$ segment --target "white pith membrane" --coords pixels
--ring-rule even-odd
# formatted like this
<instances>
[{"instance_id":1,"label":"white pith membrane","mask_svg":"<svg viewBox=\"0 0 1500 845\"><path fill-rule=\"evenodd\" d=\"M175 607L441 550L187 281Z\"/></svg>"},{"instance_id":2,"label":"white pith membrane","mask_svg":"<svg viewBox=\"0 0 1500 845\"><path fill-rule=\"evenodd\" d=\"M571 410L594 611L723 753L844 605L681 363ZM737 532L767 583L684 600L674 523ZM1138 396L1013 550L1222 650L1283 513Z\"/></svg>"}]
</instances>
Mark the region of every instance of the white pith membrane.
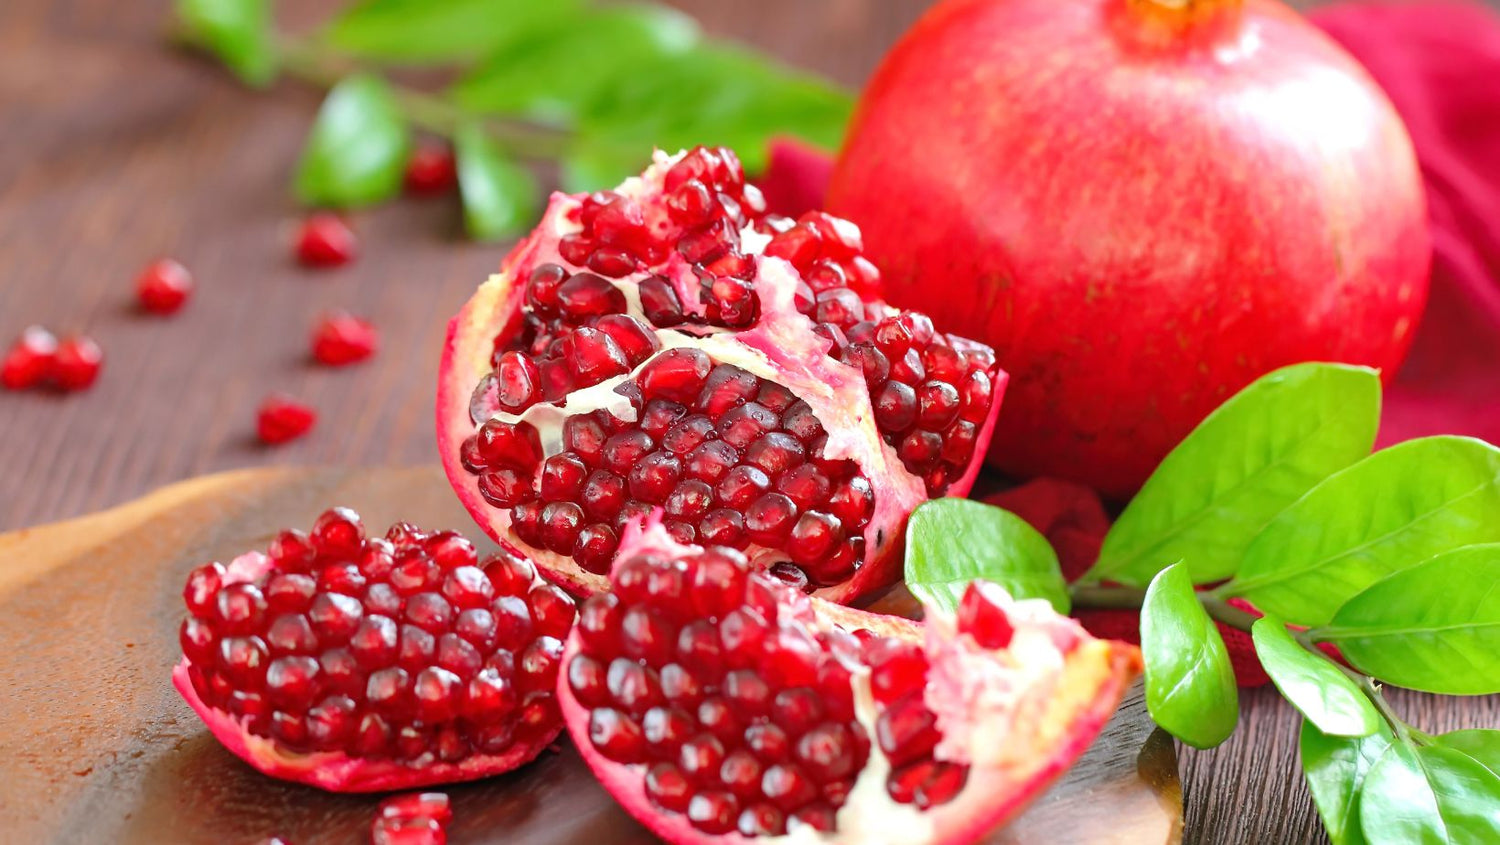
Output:
<instances>
[{"instance_id":1,"label":"white pith membrane","mask_svg":"<svg viewBox=\"0 0 1500 845\"><path fill-rule=\"evenodd\" d=\"M1057 615L1044 600L1010 601L1004 609L1015 631L1010 646L996 651L979 646L970 635L958 632L953 616L929 608L926 624L845 607L811 597L816 630L872 631L880 636L921 643L930 665L922 702L935 714L942 737L932 755L933 759L969 766L966 783L952 799L925 809L893 800L886 789L891 767L874 735L880 707L871 692L869 668L855 671L851 679L857 720L871 739L866 763L835 818L835 829L824 832L789 817L785 835L708 834L689 823L686 813L663 810L646 794L645 774L652 763L620 763L609 759L591 744L589 709L576 699L569 684L569 663L584 651L577 628L568 638L559 675L558 699L574 742L601 782L628 811L657 835L672 843L735 843L768 842L829 845L833 843L900 845L974 842L1016 815L1084 752L1108 720L1140 668L1140 653L1128 644L1094 639L1071 619ZM622 541L616 565L644 553L655 553L672 560L690 559L704 550L675 542L653 515L643 527L631 526Z\"/></svg>"},{"instance_id":2,"label":"white pith membrane","mask_svg":"<svg viewBox=\"0 0 1500 845\"><path fill-rule=\"evenodd\" d=\"M716 364L728 364L783 387L808 404L828 436L823 458L852 460L874 487L874 509L863 530L864 559L844 582L819 588L813 594L834 601L848 601L896 581L906 517L928 496L923 480L911 473L877 429L868 386L861 370L827 355L831 343L813 332L814 322L795 308L797 271L783 259L760 255L770 238L748 226L740 231L740 249L758 263L752 282L760 301L760 318L752 329L738 330L702 325L660 328L644 316L637 283L651 276L665 277L677 292L685 313L703 313L698 280L688 263L674 249L662 264L608 281L626 297L626 312L655 334L660 350L627 373L578 390L555 402L540 402L515 415L492 409L478 419L471 418L471 391L491 370L496 338L512 330L524 304L527 275L538 265L552 263L574 272L589 272L559 256L558 241L583 229L577 218L584 196L554 193L540 224L506 259L502 272L489 277L450 324L438 392L437 423L440 450L448 476L465 505L488 534L517 546L566 590L585 595L605 588L608 577L584 570L565 555L525 542L513 532L510 509L492 506L478 491L476 478L460 461L460 445L488 419L533 425L540 436L544 459L563 451L562 424L568 418L600 409L628 422L638 416L628 397L614 391L671 349L690 347L706 352ZM669 156L657 150L653 163L641 176L628 178L615 192L644 201L648 225L666 225L660 199L665 174L685 153ZM1003 370L995 371L990 412L981 425L967 472L950 482L947 495L966 495L979 471L1008 379ZM763 567L788 559L786 552L753 544L744 552Z\"/></svg>"},{"instance_id":3,"label":"white pith membrane","mask_svg":"<svg viewBox=\"0 0 1500 845\"><path fill-rule=\"evenodd\" d=\"M281 746L274 739L252 733L247 719L205 703L190 679L191 662L185 655L172 670L172 684L210 732L226 749L262 773L334 792L348 793L384 791L470 781L510 771L536 758L562 731L561 722L531 742L516 741L501 754L473 753L459 761L441 761L430 750L415 759L369 758L331 751L297 752ZM227 564L222 586L254 582L274 569L266 554L254 551L240 555ZM531 582L533 587L549 583L538 574Z\"/></svg>"}]
</instances>

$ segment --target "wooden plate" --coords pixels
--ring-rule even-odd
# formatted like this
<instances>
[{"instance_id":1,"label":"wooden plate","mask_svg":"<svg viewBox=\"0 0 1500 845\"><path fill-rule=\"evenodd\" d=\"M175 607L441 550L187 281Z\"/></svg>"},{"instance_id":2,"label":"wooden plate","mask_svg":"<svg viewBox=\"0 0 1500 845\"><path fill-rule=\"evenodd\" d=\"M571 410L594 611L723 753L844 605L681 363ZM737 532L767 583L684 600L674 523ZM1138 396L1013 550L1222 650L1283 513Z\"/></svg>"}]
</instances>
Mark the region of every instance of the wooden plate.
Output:
<instances>
[{"instance_id":1,"label":"wooden plate","mask_svg":"<svg viewBox=\"0 0 1500 845\"><path fill-rule=\"evenodd\" d=\"M0 535L0 641L7 651L0 672L0 841L35 843L251 843L275 835L297 844L366 842L376 796L338 796L265 778L220 748L170 686L185 573L195 565L266 545L279 527L306 527L329 503L353 506L373 528L401 519L432 527L457 527L479 537L438 470L425 468L250 470L182 482L119 508L71 521ZM1083 760L1021 818L989 839L989 843L1176 843L1181 835L1181 794L1173 745L1149 721L1138 687ZM449 789L456 813L448 835L453 843L630 845L654 841L595 782L572 748L562 741L558 751L510 775Z\"/></svg>"}]
</instances>

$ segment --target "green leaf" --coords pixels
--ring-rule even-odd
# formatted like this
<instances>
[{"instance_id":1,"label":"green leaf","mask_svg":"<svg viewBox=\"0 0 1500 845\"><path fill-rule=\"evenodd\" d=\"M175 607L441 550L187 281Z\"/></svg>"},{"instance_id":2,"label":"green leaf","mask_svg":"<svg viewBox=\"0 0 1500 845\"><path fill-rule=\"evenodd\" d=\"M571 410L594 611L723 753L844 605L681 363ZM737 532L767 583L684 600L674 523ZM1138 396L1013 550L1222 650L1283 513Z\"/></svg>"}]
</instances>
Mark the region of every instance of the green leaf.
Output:
<instances>
[{"instance_id":1,"label":"green leaf","mask_svg":"<svg viewBox=\"0 0 1500 845\"><path fill-rule=\"evenodd\" d=\"M322 105L297 169L295 188L299 200L308 205L342 207L369 205L388 198L399 192L410 147L410 134L394 95L385 82L377 76L360 74L345 78L332 89Z\"/></svg>"},{"instance_id":2,"label":"green leaf","mask_svg":"<svg viewBox=\"0 0 1500 845\"><path fill-rule=\"evenodd\" d=\"M1324 625L1345 601L1384 576L1451 549L1470 544L1500 541L1500 449L1477 439L1443 436L1408 441L1377 453L1325 480L1273 519L1251 543L1237 578L1217 592L1240 596L1296 625Z\"/></svg>"},{"instance_id":3,"label":"green leaf","mask_svg":"<svg viewBox=\"0 0 1500 845\"><path fill-rule=\"evenodd\" d=\"M1316 808L1334 845L1363 845L1364 839L1359 825L1357 808L1360 792L1367 774L1388 748L1394 739L1383 722L1377 732L1362 738L1335 737L1322 734L1310 721L1303 721L1300 744L1303 771Z\"/></svg>"},{"instance_id":4,"label":"green leaf","mask_svg":"<svg viewBox=\"0 0 1500 845\"><path fill-rule=\"evenodd\" d=\"M517 114L558 123L576 119L580 106L592 100L598 90L618 76L636 73L640 66L658 57L686 51L698 43L699 33L695 20L679 11L659 6L615 6L579 15L559 18L527 40L513 42L457 83L450 93L460 105L472 111Z\"/></svg>"},{"instance_id":5,"label":"green leaf","mask_svg":"<svg viewBox=\"0 0 1500 845\"><path fill-rule=\"evenodd\" d=\"M1462 547L1391 575L1353 597L1336 613L1330 625L1312 632L1317 639L1335 644L1353 666L1387 683L1435 693L1462 695L1500 693L1500 566L1500 543Z\"/></svg>"},{"instance_id":6,"label":"green leaf","mask_svg":"<svg viewBox=\"0 0 1500 845\"><path fill-rule=\"evenodd\" d=\"M1236 682L1222 637L1196 597L1186 568L1177 563L1161 571L1148 587L1142 608L1140 633L1145 666L1145 691L1148 710L1157 724L1193 747L1208 748L1222 743L1233 732L1239 715Z\"/></svg>"},{"instance_id":7,"label":"green leaf","mask_svg":"<svg viewBox=\"0 0 1500 845\"><path fill-rule=\"evenodd\" d=\"M1311 653L1297 642L1278 619L1268 616L1257 620L1252 627L1252 637L1257 656L1282 695L1324 734L1351 737L1367 736L1377 731L1383 720L1370 700L1351 679L1323 655Z\"/></svg>"},{"instance_id":8,"label":"green leaf","mask_svg":"<svg viewBox=\"0 0 1500 845\"><path fill-rule=\"evenodd\" d=\"M1109 531L1091 575L1135 586L1145 585L1163 565L1182 559L1196 584L1220 580L1235 573L1251 540L1274 516L1328 476L1369 455L1379 421L1380 382L1374 369L1310 362L1285 368L1262 377L1221 405L1164 459Z\"/></svg>"},{"instance_id":9,"label":"green leaf","mask_svg":"<svg viewBox=\"0 0 1500 845\"><path fill-rule=\"evenodd\" d=\"M456 63L475 59L507 44L522 42L554 21L572 16L581 4L574 0L375 0L363 0L339 15L320 34L325 45L349 54L372 59L402 63Z\"/></svg>"},{"instance_id":10,"label":"green leaf","mask_svg":"<svg viewBox=\"0 0 1500 845\"><path fill-rule=\"evenodd\" d=\"M1500 842L1500 777L1467 755L1453 749L1436 746L1413 747L1393 743L1367 775L1359 801L1360 824L1366 840L1373 845L1427 845L1462 845Z\"/></svg>"},{"instance_id":11,"label":"green leaf","mask_svg":"<svg viewBox=\"0 0 1500 845\"><path fill-rule=\"evenodd\" d=\"M245 83L258 87L266 85L275 77L276 57L272 39L270 0L177 0L175 8L188 40L212 52Z\"/></svg>"},{"instance_id":12,"label":"green leaf","mask_svg":"<svg viewBox=\"0 0 1500 845\"><path fill-rule=\"evenodd\" d=\"M1437 737L1438 742L1444 746L1461 752L1472 758L1496 775L1500 775L1500 730L1482 729L1473 729L1450 732Z\"/></svg>"},{"instance_id":13,"label":"green leaf","mask_svg":"<svg viewBox=\"0 0 1500 845\"><path fill-rule=\"evenodd\" d=\"M492 240L512 235L524 229L531 221L538 207L540 193L531 173L508 157L492 141L477 122L461 126L455 136L455 152L467 232L477 240Z\"/></svg>"},{"instance_id":14,"label":"green leaf","mask_svg":"<svg viewBox=\"0 0 1500 845\"><path fill-rule=\"evenodd\" d=\"M756 54L722 46L704 45L684 53L667 56L632 73L614 75L580 111L577 143L594 160L643 160L654 146L671 152L701 144L730 146L739 154L747 172L754 174L764 169L769 137L788 133L828 149L838 147L854 103L849 93L815 78L778 69ZM610 178L611 185L625 172Z\"/></svg>"},{"instance_id":15,"label":"green leaf","mask_svg":"<svg viewBox=\"0 0 1500 845\"><path fill-rule=\"evenodd\" d=\"M1002 509L971 500L948 498L927 501L914 511L908 522L904 578L910 591L921 600L952 610L956 608L967 585L974 580L989 580L1002 586L1015 598L1040 598L1049 601L1059 613L1068 613L1069 598L1056 555L1046 538L1017 516Z\"/></svg>"}]
</instances>

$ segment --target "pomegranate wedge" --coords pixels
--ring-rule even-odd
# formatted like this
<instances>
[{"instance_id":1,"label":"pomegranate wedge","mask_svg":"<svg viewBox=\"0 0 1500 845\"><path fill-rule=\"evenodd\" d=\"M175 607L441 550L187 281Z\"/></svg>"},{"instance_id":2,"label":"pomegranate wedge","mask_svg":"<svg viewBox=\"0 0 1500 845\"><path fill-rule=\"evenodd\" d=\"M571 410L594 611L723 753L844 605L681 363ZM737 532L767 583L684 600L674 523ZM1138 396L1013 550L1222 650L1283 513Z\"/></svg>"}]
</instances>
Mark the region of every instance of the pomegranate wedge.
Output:
<instances>
[{"instance_id":1,"label":"pomegranate wedge","mask_svg":"<svg viewBox=\"0 0 1500 845\"><path fill-rule=\"evenodd\" d=\"M779 841L905 844L973 842L1017 813L1083 752L1102 728L1140 668L1139 651L1127 644L1098 640L1040 600L1015 601L993 584L972 584L955 616L929 610L926 624L854 610L802 594L752 566L740 550L681 545L653 518L644 529L628 528L607 591L587 598L565 649L558 696L569 732L597 777L628 811L660 837L674 843Z\"/></svg>"},{"instance_id":2,"label":"pomegranate wedge","mask_svg":"<svg viewBox=\"0 0 1500 845\"><path fill-rule=\"evenodd\" d=\"M366 538L357 513L336 507L319 517L310 534L282 531L265 554L251 551L225 566L215 562L194 569L183 593L189 614L179 633L184 657L172 674L177 689L226 748L267 775L341 792L383 791L468 780L508 771L534 758L562 729L553 692L563 643L576 615L572 599L540 578L531 563L506 551L480 562L471 543L452 531L428 533L402 522L392 527L385 538Z\"/></svg>"},{"instance_id":3,"label":"pomegranate wedge","mask_svg":"<svg viewBox=\"0 0 1500 845\"><path fill-rule=\"evenodd\" d=\"M857 228L817 211L795 220L765 214L763 200L728 150L699 148L673 157L658 153L653 165L612 192L554 196L541 222L451 322L441 370L437 422L441 453L451 482L475 518L492 536L516 543L559 583L581 595L602 589L625 524L660 507L676 540L734 547L787 583L844 602L895 581L906 519L928 497L965 494L978 471L1007 379L987 346L938 332L923 314L895 309L881 301L878 271L864 258Z\"/></svg>"}]
</instances>

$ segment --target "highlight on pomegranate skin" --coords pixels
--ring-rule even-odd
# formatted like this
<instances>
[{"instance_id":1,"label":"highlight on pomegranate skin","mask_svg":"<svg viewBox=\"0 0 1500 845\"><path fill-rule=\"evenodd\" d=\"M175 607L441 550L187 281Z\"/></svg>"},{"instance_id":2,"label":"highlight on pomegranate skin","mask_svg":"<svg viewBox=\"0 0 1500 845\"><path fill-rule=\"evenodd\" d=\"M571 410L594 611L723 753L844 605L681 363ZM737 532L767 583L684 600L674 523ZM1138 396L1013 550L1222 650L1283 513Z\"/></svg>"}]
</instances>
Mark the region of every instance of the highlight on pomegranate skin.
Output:
<instances>
[{"instance_id":1,"label":"highlight on pomegranate skin","mask_svg":"<svg viewBox=\"0 0 1500 845\"><path fill-rule=\"evenodd\" d=\"M613 190L587 195L555 194L543 219L451 323L437 401L440 447L449 477L468 508L492 536L514 542L560 583L579 594L601 589L626 524L660 507L676 540L733 547L795 587L844 601L895 581L905 520L928 497L966 494L978 470L1007 379L988 346L939 332L924 314L892 308L880 299L880 280L853 225L817 211L792 219L770 214L730 150L699 148L672 156L658 153L649 169Z\"/></svg>"},{"instance_id":2,"label":"highlight on pomegranate skin","mask_svg":"<svg viewBox=\"0 0 1500 845\"><path fill-rule=\"evenodd\" d=\"M1014 816L1085 750L1109 718L1142 664L1134 646L1095 639L1041 600L1016 601L995 584L974 583L953 616L928 607L926 624L851 609L802 594L769 573L757 571L739 549L680 545L656 518L628 529L607 590L586 598L565 650L558 694L571 736L597 777L624 807L660 837L674 843L743 841L738 837L829 842L970 843Z\"/></svg>"},{"instance_id":3,"label":"highlight on pomegranate skin","mask_svg":"<svg viewBox=\"0 0 1500 845\"><path fill-rule=\"evenodd\" d=\"M574 603L565 593L543 580L529 562L506 549L481 561L470 542L453 531L427 532L406 523L395 524L384 537L367 537L356 512L335 507L320 516L309 533L282 531L264 553L250 551L227 564L207 563L189 574L183 595L188 614L179 632L184 657L173 673L174 685L225 747L265 774L339 792L380 791L473 779L508 771L534 758L562 730L554 692L563 643L575 619Z\"/></svg>"}]
</instances>

